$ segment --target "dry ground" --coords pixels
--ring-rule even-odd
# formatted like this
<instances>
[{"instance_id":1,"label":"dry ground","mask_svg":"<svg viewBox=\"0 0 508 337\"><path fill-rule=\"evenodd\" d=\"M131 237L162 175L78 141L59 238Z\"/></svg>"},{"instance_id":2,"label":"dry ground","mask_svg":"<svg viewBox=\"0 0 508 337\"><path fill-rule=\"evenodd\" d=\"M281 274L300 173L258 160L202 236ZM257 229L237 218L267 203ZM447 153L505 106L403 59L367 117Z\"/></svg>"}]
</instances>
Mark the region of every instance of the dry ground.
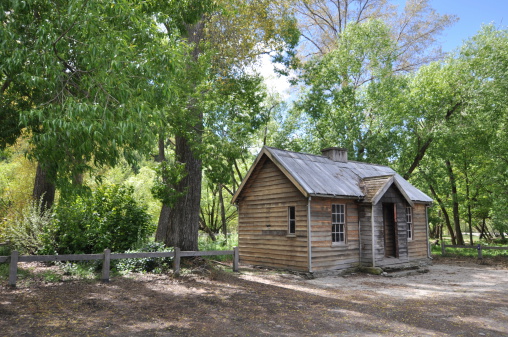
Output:
<instances>
[{"instance_id":1,"label":"dry ground","mask_svg":"<svg viewBox=\"0 0 508 337\"><path fill-rule=\"evenodd\" d=\"M10 289L4 282L0 287L0 336L314 336L508 336L508 267L506 261L491 261L481 265L472 260L438 259L427 274L394 278L361 274L353 274L346 277L331 277L309 280L296 275L259 269L241 268L241 274L204 269L175 279L172 275L133 275L113 278L110 283L104 284L97 281L68 281L56 283L45 283L39 280L28 283L20 283L16 289Z\"/></svg>"}]
</instances>

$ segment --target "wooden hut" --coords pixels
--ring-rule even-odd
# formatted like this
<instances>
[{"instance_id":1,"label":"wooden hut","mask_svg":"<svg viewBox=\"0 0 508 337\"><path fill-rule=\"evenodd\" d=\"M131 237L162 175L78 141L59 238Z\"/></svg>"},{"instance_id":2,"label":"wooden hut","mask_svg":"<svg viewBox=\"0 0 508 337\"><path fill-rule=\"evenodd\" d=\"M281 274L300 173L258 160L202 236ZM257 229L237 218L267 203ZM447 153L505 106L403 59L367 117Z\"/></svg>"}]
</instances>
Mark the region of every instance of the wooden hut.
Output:
<instances>
[{"instance_id":1,"label":"wooden hut","mask_svg":"<svg viewBox=\"0 0 508 337\"><path fill-rule=\"evenodd\" d=\"M232 199L238 207L239 217L239 250L241 263L315 273L341 270L360 266L371 267L398 267L421 264L429 262L427 207L432 203L432 199L412 185L389 167L347 160L347 150L336 148L322 150L322 156L286 151L264 146Z\"/></svg>"}]
</instances>

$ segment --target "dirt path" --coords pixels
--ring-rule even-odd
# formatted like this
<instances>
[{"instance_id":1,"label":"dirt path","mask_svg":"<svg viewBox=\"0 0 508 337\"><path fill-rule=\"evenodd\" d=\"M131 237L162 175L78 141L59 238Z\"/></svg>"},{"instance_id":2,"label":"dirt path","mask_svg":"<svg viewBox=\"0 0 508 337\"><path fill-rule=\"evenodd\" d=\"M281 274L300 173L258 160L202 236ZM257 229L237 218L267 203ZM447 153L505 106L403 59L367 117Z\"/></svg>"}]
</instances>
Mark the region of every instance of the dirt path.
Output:
<instances>
[{"instance_id":1,"label":"dirt path","mask_svg":"<svg viewBox=\"0 0 508 337\"><path fill-rule=\"evenodd\" d=\"M240 275L227 272L208 271L200 275L194 274L176 279L170 276L138 275L114 278L108 285L94 281L71 281L49 284L37 283L11 290L3 284L0 288L0 336L273 336L466 336L508 336L508 267L497 265L482 265L443 260L432 266L427 274L397 278L390 278L362 274L307 280L295 275L252 269L243 269Z\"/></svg>"}]
</instances>

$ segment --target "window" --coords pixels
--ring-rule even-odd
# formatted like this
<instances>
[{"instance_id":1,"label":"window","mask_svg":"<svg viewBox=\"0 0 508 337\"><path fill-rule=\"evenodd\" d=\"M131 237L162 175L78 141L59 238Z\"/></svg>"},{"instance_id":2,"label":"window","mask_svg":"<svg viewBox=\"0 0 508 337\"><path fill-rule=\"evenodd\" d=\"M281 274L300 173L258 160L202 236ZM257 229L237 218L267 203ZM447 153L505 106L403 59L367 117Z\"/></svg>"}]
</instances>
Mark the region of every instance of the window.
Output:
<instances>
[{"instance_id":1,"label":"window","mask_svg":"<svg viewBox=\"0 0 508 337\"><path fill-rule=\"evenodd\" d=\"M289 208L288 206L288 234L290 234L291 235L296 233L296 225L295 208L294 206L290 206Z\"/></svg>"},{"instance_id":2,"label":"window","mask_svg":"<svg viewBox=\"0 0 508 337\"><path fill-rule=\"evenodd\" d=\"M332 243L345 243L345 204L332 204Z\"/></svg>"},{"instance_id":3,"label":"window","mask_svg":"<svg viewBox=\"0 0 508 337\"><path fill-rule=\"evenodd\" d=\"M412 230L413 232L413 228L412 223L413 225L412 217L413 219L412 211L412 207L408 206L407 208L406 206L406 213L407 231L407 236L408 240L412 240L413 239L413 235Z\"/></svg>"}]
</instances>

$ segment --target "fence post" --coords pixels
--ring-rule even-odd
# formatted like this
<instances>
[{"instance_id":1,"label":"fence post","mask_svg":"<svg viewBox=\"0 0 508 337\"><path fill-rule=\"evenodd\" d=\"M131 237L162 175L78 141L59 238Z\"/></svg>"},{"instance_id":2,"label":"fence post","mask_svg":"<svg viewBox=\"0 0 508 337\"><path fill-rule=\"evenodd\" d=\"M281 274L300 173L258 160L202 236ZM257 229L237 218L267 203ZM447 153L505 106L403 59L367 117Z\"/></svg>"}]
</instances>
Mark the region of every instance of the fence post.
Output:
<instances>
[{"instance_id":1,"label":"fence post","mask_svg":"<svg viewBox=\"0 0 508 337\"><path fill-rule=\"evenodd\" d=\"M481 244L479 244L477 245L478 255L478 259L482 259L482 248Z\"/></svg>"},{"instance_id":2,"label":"fence post","mask_svg":"<svg viewBox=\"0 0 508 337\"><path fill-rule=\"evenodd\" d=\"M443 240L441 240L441 254L444 255L445 255L445 244Z\"/></svg>"},{"instance_id":3,"label":"fence post","mask_svg":"<svg viewBox=\"0 0 508 337\"><path fill-rule=\"evenodd\" d=\"M110 249L105 249L104 251L104 255L102 271L102 277L101 281L105 283L109 282L110 270L110 261L111 253Z\"/></svg>"},{"instance_id":4,"label":"fence post","mask_svg":"<svg viewBox=\"0 0 508 337\"><path fill-rule=\"evenodd\" d=\"M173 270L174 274L178 276L180 271L180 248L176 247L174 249L174 253Z\"/></svg>"},{"instance_id":5,"label":"fence post","mask_svg":"<svg viewBox=\"0 0 508 337\"><path fill-rule=\"evenodd\" d=\"M238 248L237 246L233 248L234 254L233 266L233 270L234 272L238 272L239 270L239 246Z\"/></svg>"},{"instance_id":6,"label":"fence post","mask_svg":"<svg viewBox=\"0 0 508 337\"><path fill-rule=\"evenodd\" d=\"M12 250L11 255L9 270L9 285L13 287L16 287L17 273L17 267L19 256L19 255L18 251L13 251Z\"/></svg>"}]
</instances>

